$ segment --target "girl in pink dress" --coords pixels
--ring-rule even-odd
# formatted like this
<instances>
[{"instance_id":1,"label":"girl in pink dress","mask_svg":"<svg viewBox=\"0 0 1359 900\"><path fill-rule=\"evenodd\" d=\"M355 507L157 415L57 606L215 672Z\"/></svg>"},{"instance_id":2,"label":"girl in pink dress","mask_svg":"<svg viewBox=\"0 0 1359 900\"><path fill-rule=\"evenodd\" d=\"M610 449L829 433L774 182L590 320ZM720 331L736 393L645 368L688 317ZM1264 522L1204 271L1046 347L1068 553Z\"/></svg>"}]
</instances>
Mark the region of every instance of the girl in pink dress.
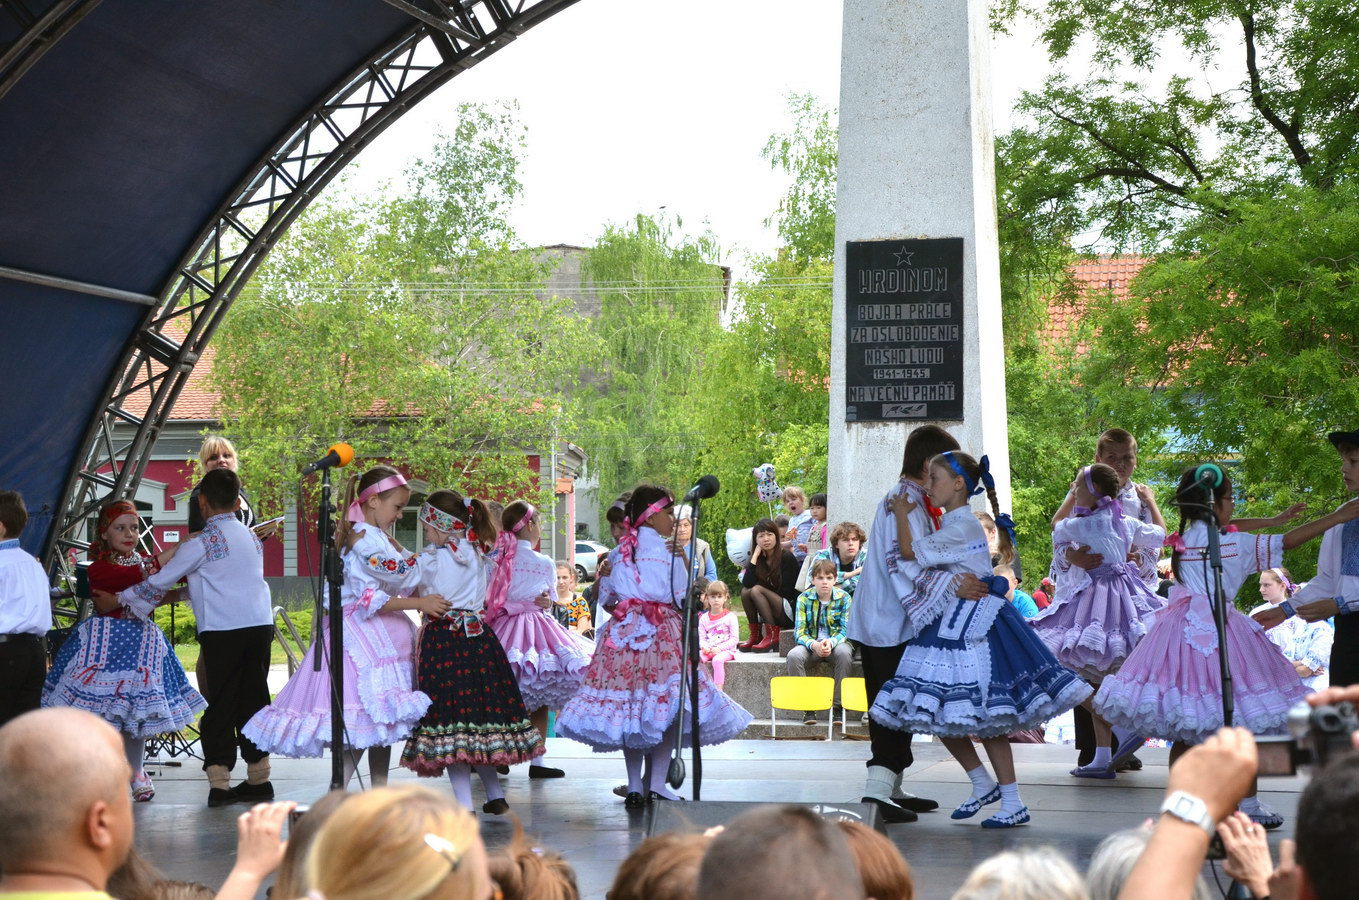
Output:
<instances>
[{"instance_id":1,"label":"girl in pink dress","mask_svg":"<svg viewBox=\"0 0 1359 900\"><path fill-rule=\"evenodd\" d=\"M1096 687L1109 675L1115 673L1146 632L1153 615L1165 602L1142 582L1137 563L1129 560L1130 553L1140 555L1145 549L1159 550L1165 538L1165 523L1149 489L1140 485L1137 489L1152 512L1152 524L1125 514L1118 499L1120 487L1118 472L1105 464L1083 467L1072 488L1075 504L1069 514L1059 511L1053 530L1054 555L1064 555L1068 548L1082 548L1103 558L1103 564L1089 571L1073 565L1060 580L1053 602L1028 623L1060 663ZM1113 755L1110 748L1111 727L1101 717L1093 715L1096 751L1092 764L1071 770L1072 776L1102 779L1115 778ZM1133 735L1119 734L1120 744L1131 749L1143 743ZM1090 710L1089 698L1081 705Z\"/></svg>"},{"instance_id":2,"label":"girl in pink dress","mask_svg":"<svg viewBox=\"0 0 1359 900\"><path fill-rule=\"evenodd\" d=\"M344 732L348 751L345 768L346 787L366 749L370 752L369 770L373 787L386 785L392 745L408 737L430 707L430 697L414 688L415 627L405 610L415 610L430 616L444 616L450 603L438 595L410 596L419 583L418 557L405 551L388 533L410 500L406 479L393 467L377 466L349 480L345 494L346 508L334 538L341 551L344 576L341 595L344 634L343 685ZM331 687L329 673L330 621L325 621L297 671L273 701L249 720L243 732L264 751L290 757L318 757L329 744L331 731ZM322 654L320 671L314 671L313 656Z\"/></svg>"},{"instance_id":3,"label":"girl in pink dress","mask_svg":"<svg viewBox=\"0 0 1359 900\"><path fill-rule=\"evenodd\" d=\"M1209 564L1207 502L1211 502L1219 524L1229 663L1234 687L1234 724L1258 734L1277 733L1285 727L1289 709L1309 693L1291 664L1254 621L1234 608L1235 595L1250 574L1281 565L1282 553L1317 537L1329 528L1359 516L1359 502L1351 502L1335 512L1283 534L1252 535L1245 530L1281 525L1298 513L1298 507L1271 519L1242 520L1231 525L1234 504L1230 478L1225 476L1215 489L1196 487L1198 467L1190 467L1179 482L1182 533L1169 536L1176 581L1167 604L1117 674L1105 679L1094 700L1095 709L1111 724L1178 743L1171 752L1172 764L1189 745L1200 743L1223 726L1222 693L1218 640L1210 599L1214 577ZM1284 818L1260 803L1253 793L1241 805L1241 809L1266 828L1279 827Z\"/></svg>"},{"instance_id":4,"label":"girl in pink dress","mask_svg":"<svg viewBox=\"0 0 1359 900\"><path fill-rule=\"evenodd\" d=\"M718 691L724 691L725 673L725 663L734 659L739 636L738 619L730 609L730 598L727 586L723 581L712 581L705 590L703 597L708 610L699 617L699 633L700 659L711 664L715 686Z\"/></svg>"},{"instance_id":5,"label":"girl in pink dress","mask_svg":"<svg viewBox=\"0 0 1359 900\"><path fill-rule=\"evenodd\" d=\"M546 737L549 709L559 709L578 691L595 647L592 641L563 627L549 612L555 592L556 568L551 559L533 550L541 535L538 512L532 504L518 500L503 509L502 529L495 543L496 563L489 587L484 618L503 646L533 724ZM560 778L565 774L561 769L545 765L545 756L539 756L529 767L529 778Z\"/></svg>"},{"instance_id":6,"label":"girl in pink dress","mask_svg":"<svg viewBox=\"0 0 1359 900\"><path fill-rule=\"evenodd\" d=\"M560 734L586 744L598 752L623 750L628 774L625 807L640 810L649 799L678 800L665 784L668 754L674 745L681 684L682 644L682 606L687 579L682 557L678 559L665 541L674 531L673 496L664 488L644 484L633 491L625 507L627 530L616 551L609 579L613 620L602 634L582 688L563 709L556 725ZM702 745L722 743L742 733L752 718L739 704L717 690L700 666L698 707ZM643 785L642 771L649 756L651 764L649 787ZM691 721L688 710L679 726L687 732Z\"/></svg>"}]
</instances>

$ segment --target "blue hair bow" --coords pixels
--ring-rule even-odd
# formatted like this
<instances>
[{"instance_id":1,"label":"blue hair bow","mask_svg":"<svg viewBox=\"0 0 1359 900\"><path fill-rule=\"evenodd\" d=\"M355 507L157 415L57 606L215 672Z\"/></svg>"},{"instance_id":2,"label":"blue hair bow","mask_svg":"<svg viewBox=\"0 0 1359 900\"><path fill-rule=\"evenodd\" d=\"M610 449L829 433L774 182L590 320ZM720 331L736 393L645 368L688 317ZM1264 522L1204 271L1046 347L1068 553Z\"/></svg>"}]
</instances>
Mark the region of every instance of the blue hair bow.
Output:
<instances>
[{"instance_id":1,"label":"blue hair bow","mask_svg":"<svg viewBox=\"0 0 1359 900\"><path fill-rule=\"evenodd\" d=\"M946 451L941 454L947 461L955 474L963 478L970 497L979 495L986 489L994 490L995 484L994 479L989 470L989 459L988 455L983 455L979 461L980 477L980 484L972 478L957 459L952 451Z\"/></svg>"},{"instance_id":2,"label":"blue hair bow","mask_svg":"<svg viewBox=\"0 0 1359 900\"><path fill-rule=\"evenodd\" d=\"M1008 534L1012 548L1017 546L1016 526L1010 514L1003 513L995 518L995 522L997 527L1004 530Z\"/></svg>"}]
</instances>

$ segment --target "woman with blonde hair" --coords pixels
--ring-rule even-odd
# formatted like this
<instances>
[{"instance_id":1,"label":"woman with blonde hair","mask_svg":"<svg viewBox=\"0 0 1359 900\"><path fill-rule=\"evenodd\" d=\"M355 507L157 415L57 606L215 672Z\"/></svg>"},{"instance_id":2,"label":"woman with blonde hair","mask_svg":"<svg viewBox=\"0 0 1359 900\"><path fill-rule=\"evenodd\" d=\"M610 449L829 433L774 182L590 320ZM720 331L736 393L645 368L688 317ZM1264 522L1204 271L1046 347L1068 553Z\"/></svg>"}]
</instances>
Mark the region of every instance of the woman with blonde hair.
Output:
<instances>
[{"instance_id":1,"label":"woman with blonde hair","mask_svg":"<svg viewBox=\"0 0 1359 900\"><path fill-rule=\"evenodd\" d=\"M474 817L447 796L422 785L375 789L346 799L319 831L306 860L306 880L312 894L330 900L486 900L493 895L486 854Z\"/></svg>"}]
</instances>

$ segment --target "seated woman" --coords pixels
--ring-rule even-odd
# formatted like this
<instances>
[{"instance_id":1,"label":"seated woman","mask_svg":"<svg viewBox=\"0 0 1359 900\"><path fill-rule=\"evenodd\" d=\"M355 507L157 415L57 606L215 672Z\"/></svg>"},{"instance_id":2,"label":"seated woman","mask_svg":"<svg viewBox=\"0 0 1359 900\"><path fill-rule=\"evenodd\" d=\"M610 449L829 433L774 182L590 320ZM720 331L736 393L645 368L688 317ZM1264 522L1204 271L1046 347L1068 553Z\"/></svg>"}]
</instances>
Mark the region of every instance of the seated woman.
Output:
<instances>
[{"instance_id":1,"label":"seated woman","mask_svg":"<svg viewBox=\"0 0 1359 900\"><path fill-rule=\"evenodd\" d=\"M1271 643L1278 646L1309 690L1320 691L1330 686L1328 668L1334 636L1334 628L1325 621L1309 622L1295 615L1265 632ZM1265 603L1251 611L1252 616L1260 610L1275 606L1292 597L1300 586L1291 581L1291 574L1284 567L1273 567L1261 572L1259 578L1259 592Z\"/></svg>"},{"instance_id":2,"label":"seated woman","mask_svg":"<svg viewBox=\"0 0 1359 900\"><path fill-rule=\"evenodd\" d=\"M865 562L867 536L861 527L853 522L843 522L836 525L830 532L829 546L817 552L814 560L826 559L836 563L836 586L852 597L856 587Z\"/></svg>"},{"instance_id":3,"label":"seated woman","mask_svg":"<svg viewBox=\"0 0 1359 900\"><path fill-rule=\"evenodd\" d=\"M769 519L762 519L751 529L754 547L749 564L742 576L741 599L749 627L749 639L738 646L739 651L765 652L778 649L781 628L792 627L791 613L799 593L796 586L801 564L797 557L782 544L782 532L775 522Z\"/></svg>"}]
</instances>

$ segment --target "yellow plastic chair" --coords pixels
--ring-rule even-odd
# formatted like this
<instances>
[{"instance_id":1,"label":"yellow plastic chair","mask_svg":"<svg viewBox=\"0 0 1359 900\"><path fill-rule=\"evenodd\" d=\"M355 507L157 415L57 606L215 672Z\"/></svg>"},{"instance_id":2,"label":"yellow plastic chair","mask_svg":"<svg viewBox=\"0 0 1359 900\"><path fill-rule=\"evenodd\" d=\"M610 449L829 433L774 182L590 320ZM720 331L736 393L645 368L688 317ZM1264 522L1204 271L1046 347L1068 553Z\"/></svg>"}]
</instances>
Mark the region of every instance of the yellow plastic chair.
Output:
<instances>
[{"instance_id":1,"label":"yellow plastic chair","mask_svg":"<svg viewBox=\"0 0 1359 900\"><path fill-rule=\"evenodd\" d=\"M771 722L771 738L776 738L777 711L781 709L800 712L829 710L833 707L834 678L821 676L775 676L770 681ZM833 716L828 716L827 735L826 740L832 740Z\"/></svg>"},{"instance_id":2,"label":"yellow plastic chair","mask_svg":"<svg viewBox=\"0 0 1359 900\"><path fill-rule=\"evenodd\" d=\"M842 736L848 737L847 722L847 712L866 713L870 706L866 691L866 683L864 677L847 677L841 681Z\"/></svg>"}]
</instances>

